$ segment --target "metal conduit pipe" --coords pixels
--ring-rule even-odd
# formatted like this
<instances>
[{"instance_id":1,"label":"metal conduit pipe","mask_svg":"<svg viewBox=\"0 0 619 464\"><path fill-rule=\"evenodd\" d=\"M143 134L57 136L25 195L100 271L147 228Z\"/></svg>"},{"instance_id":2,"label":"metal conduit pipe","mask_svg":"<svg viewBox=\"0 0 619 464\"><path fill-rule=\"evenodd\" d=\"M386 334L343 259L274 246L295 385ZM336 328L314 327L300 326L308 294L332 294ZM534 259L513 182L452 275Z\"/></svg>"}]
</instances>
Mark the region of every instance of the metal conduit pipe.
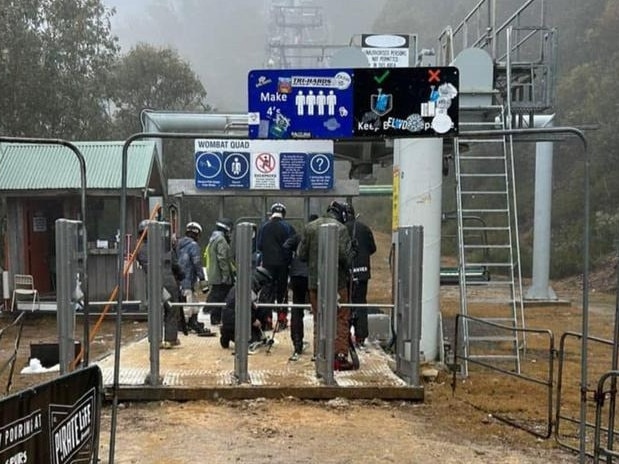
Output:
<instances>
[{"instance_id":1,"label":"metal conduit pipe","mask_svg":"<svg viewBox=\"0 0 619 464\"><path fill-rule=\"evenodd\" d=\"M159 132L198 132L203 133L206 131L246 130L248 125L248 117L247 113L214 114L204 113L176 112L164 111L143 110L141 114L141 120L144 132L156 133Z\"/></svg>"},{"instance_id":2,"label":"metal conduit pipe","mask_svg":"<svg viewBox=\"0 0 619 464\"><path fill-rule=\"evenodd\" d=\"M359 196L392 196L392 185L359 185Z\"/></svg>"}]
</instances>

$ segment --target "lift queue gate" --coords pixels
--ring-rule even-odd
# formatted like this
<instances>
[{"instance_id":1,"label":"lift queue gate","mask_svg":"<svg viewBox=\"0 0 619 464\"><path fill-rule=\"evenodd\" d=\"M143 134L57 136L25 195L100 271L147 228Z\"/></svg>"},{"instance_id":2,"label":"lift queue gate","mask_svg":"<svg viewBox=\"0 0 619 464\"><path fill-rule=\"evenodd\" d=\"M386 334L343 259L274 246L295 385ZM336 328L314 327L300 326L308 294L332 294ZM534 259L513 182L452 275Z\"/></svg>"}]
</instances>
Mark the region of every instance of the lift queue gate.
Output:
<instances>
[{"instance_id":1,"label":"lift queue gate","mask_svg":"<svg viewBox=\"0 0 619 464\"><path fill-rule=\"evenodd\" d=\"M64 375L70 371L70 365L75 355L75 347L76 341L74 337L75 329L75 310L83 296L78 295L82 288L78 285L78 275L84 272L84 264L83 260L85 243L83 241L83 221L71 220L61 218L56 220L55 228L56 232L55 240L56 244L57 300L57 325L59 345L59 362L60 374ZM88 354L88 340L84 340L84 351Z\"/></svg>"},{"instance_id":2,"label":"lift queue gate","mask_svg":"<svg viewBox=\"0 0 619 464\"><path fill-rule=\"evenodd\" d=\"M420 358L423 228L419 226L399 228L397 263L397 287L395 321L396 373L411 386L418 386ZM338 298L336 277L338 263L337 242L337 227L332 224L325 224L319 228L318 284L317 331L316 374L327 386L336 384L333 367ZM75 292L77 277L81 267L80 221L59 219L56 224L58 259L58 308L61 369L67 369L74 353L74 308L77 303ZM150 372L145 380L145 384L157 385L161 383L159 356L159 346L162 340L163 314L163 268L171 266L170 223L152 221L149 225L147 247L149 263L147 277ZM244 222L236 226L236 249L237 263L234 376L239 383L249 382L248 363L248 348L250 335L252 278L251 257L252 223Z\"/></svg>"}]
</instances>

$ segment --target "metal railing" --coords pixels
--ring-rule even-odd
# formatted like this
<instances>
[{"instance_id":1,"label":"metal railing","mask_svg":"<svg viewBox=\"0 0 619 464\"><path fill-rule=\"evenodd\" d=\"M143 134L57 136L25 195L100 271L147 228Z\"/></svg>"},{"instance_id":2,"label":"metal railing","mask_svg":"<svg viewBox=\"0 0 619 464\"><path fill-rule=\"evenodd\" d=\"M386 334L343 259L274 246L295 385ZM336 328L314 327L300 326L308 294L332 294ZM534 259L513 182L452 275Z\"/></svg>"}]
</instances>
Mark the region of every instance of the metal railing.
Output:
<instances>
[{"instance_id":1,"label":"metal railing","mask_svg":"<svg viewBox=\"0 0 619 464\"><path fill-rule=\"evenodd\" d=\"M0 341L7 330L17 327L17 333L15 337L12 350L9 354L8 359L5 360L0 367L0 374L1 376L8 367L9 371L5 392L5 396L9 394L11 389L15 365L20 344L26 312L21 312L10 324L0 330Z\"/></svg>"},{"instance_id":2,"label":"metal railing","mask_svg":"<svg viewBox=\"0 0 619 464\"><path fill-rule=\"evenodd\" d=\"M594 451L578 448L568 443L565 438L561 433L561 426L562 422L579 427L579 435L582 434L579 438L581 442L590 443L586 436L588 430L592 430L596 429L597 417L595 423L590 422L580 417L570 416L563 412L564 376L566 356L566 350L565 346L568 339L573 338L577 340L583 340L583 333L570 332L566 332L560 337L559 350L559 357L556 402L556 419L555 438L558 444L567 449L577 452L583 453L590 457L594 457ZM597 390L592 390L581 385L578 392L579 401L586 406L589 400L588 395L592 396L594 401L599 404L596 405L599 409L604 399L600 389L607 375L603 375L598 382ZM613 341L593 336L586 336L587 341L610 347L614 346ZM611 411L612 417L612 424L614 429L614 410ZM608 429L600 430L609 433ZM583 358L583 362L588 361Z\"/></svg>"},{"instance_id":3,"label":"metal railing","mask_svg":"<svg viewBox=\"0 0 619 464\"><path fill-rule=\"evenodd\" d=\"M471 406L490 414L498 420L525 431L535 436L546 439L550 437L552 433L553 407L553 393L554 361L556 354L553 332L545 329L518 328L503 325L470 316L459 314L456 317L454 342L454 366L459 359L495 372L519 379L528 383L539 385L545 389L547 401L546 407L545 432L540 433L533 426L529 427L499 412L487 410L470 402ZM470 323L472 322L493 329L508 332L513 332L543 335L548 337L548 344L545 351L548 362L546 370L547 374L545 378L538 378L503 368L497 365L485 362L466 352L461 355L458 342L460 338L460 319ZM455 395L457 383L457 368L452 368L452 394Z\"/></svg>"}]
</instances>

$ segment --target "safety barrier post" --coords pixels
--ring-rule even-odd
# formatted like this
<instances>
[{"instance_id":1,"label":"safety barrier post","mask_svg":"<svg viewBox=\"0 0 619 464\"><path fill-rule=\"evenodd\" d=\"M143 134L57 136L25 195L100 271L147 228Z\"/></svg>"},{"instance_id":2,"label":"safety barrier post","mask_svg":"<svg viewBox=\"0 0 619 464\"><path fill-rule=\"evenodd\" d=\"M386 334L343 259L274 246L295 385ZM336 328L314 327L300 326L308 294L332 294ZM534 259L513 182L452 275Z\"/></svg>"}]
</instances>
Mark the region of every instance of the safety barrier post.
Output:
<instances>
[{"instance_id":1,"label":"safety barrier post","mask_svg":"<svg viewBox=\"0 0 619 464\"><path fill-rule=\"evenodd\" d=\"M234 344L235 354L234 375L238 383L246 383L250 381L248 370L248 349L250 337L251 325L251 309L252 305L251 296L251 260L252 248L251 244L252 238L252 224L247 222L237 224L235 233L237 272L237 277L235 291L235 337Z\"/></svg>"},{"instance_id":2,"label":"safety barrier post","mask_svg":"<svg viewBox=\"0 0 619 464\"><path fill-rule=\"evenodd\" d=\"M337 307L338 243L338 235L337 224L325 224L319 227L318 236L318 276L317 327L318 346L316 352L316 359L315 366L317 376L322 378L327 385L335 385L334 374L334 345L336 330Z\"/></svg>"}]
</instances>

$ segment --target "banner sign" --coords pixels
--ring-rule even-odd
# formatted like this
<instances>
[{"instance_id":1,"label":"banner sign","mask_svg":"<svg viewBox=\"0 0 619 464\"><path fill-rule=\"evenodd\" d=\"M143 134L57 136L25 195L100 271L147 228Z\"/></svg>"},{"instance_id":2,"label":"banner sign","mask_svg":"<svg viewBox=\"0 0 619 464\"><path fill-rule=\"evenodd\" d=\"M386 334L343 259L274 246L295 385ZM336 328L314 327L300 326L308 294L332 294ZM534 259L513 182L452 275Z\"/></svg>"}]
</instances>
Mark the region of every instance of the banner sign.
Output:
<instances>
[{"instance_id":1,"label":"banner sign","mask_svg":"<svg viewBox=\"0 0 619 464\"><path fill-rule=\"evenodd\" d=\"M54 380L15 394L0 401L0 463L44 463L61 464L95 462L98 454L100 422L102 378L99 366L92 366L66 375Z\"/></svg>"},{"instance_id":2,"label":"banner sign","mask_svg":"<svg viewBox=\"0 0 619 464\"><path fill-rule=\"evenodd\" d=\"M306 69L304 70L259 70L249 72L249 130L250 138L276 139L293 138L336 138L344 134L350 134L352 127L352 69Z\"/></svg>"},{"instance_id":3,"label":"banner sign","mask_svg":"<svg viewBox=\"0 0 619 464\"><path fill-rule=\"evenodd\" d=\"M375 68L407 67L410 65L409 60L409 56L410 36L402 34L362 34L362 51L367 56L370 67Z\"/></svg>"},{"instance_id":4,"label":"banner sign","mask_svg":"<svg viewBox=\"0 0 619 464\"><path fill-rule=\"evenodd\" d=\"M200 189L241 189L264 190L299 190L332 189L334 176L333 153L333 141L323 140L272 140L212 139L196 139L195 144L195 186Z\"/></svg>"},{"instance_id":5,"label":"banner sign","mask_svg":"<svg viewBox=\"0 0 619 464\"><path fill-rule=\"evenodd\" d=\"M392 67L386 68L252 70L248 76L249 137L253 139L299 139L303 138L330 139L353 138L398 138L452 136L458 133L458 101L459 73L456 67Z\"/></svg>"}]
</instances>

